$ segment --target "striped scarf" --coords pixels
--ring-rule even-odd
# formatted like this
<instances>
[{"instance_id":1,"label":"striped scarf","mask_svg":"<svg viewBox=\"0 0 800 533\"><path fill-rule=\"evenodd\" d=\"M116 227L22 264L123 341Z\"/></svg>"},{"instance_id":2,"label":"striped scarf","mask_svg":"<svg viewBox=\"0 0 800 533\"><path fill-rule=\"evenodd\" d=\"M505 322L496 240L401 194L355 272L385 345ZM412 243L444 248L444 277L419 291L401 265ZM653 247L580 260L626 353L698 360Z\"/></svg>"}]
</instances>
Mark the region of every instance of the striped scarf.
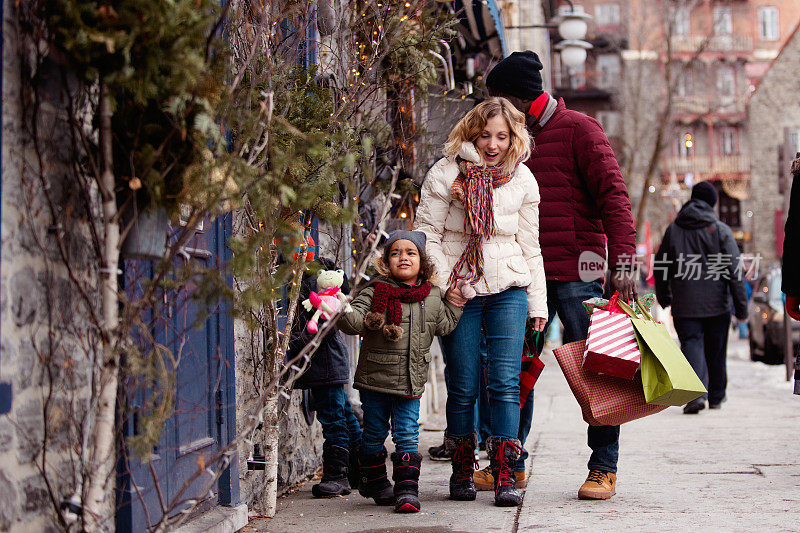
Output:
<instances>
[{"instance_id":1,"label":"striped scarf","mask_svg":"<svg viewBox=\"0 0 800 533\"><path fill-rule=\"evenodd\" d=\"M490 167L482 168L471 162L460 159L459 164L460 173L451 187L451 196L465 205L464 232L470 231L467 244L459 259L454 266L449 279L449 284L453 286L462 279L474 286L484 277L484 262L482 246L484 240L488 240L496 234L493 206L493 189L501 186L511 181L511 176L502 174L500 167Z\"/></svg>"}]
</instances>

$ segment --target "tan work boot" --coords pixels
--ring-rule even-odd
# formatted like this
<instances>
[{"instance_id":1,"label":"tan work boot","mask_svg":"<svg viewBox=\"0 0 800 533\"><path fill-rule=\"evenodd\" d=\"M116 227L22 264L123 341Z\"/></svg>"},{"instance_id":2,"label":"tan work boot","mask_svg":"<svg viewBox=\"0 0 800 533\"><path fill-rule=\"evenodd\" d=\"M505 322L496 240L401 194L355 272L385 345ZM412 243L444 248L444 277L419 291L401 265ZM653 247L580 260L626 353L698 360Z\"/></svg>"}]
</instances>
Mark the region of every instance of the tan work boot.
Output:
<instances>
[{"instance_id":1,"label":"tan work boot","mask_svg":"<svg viewBox=\"0 0 800 533\"><path fill-rule=\"evenodd\" d=\"M476 489L480 491L490 491L494 490L494 479L491 471L491 467L488 466L481 470L476 470L473 475L473 479ZM527 484L525 472L515 472L515 484L516 488L521 489L525 488Z\"/></svg>"},{"instance_id":2,"label":"tan work boot","mask_svg":"<svg viewBox=\"0 0 800 533\"><path fill-rule=\"evenodd\" d=\"M591 470L586 480L579 490L578 495L579 499L601 499L603 500L611 498L615 493L616 481L616 473L608 472L597 470Z\"/></svg>"}]
</instances>

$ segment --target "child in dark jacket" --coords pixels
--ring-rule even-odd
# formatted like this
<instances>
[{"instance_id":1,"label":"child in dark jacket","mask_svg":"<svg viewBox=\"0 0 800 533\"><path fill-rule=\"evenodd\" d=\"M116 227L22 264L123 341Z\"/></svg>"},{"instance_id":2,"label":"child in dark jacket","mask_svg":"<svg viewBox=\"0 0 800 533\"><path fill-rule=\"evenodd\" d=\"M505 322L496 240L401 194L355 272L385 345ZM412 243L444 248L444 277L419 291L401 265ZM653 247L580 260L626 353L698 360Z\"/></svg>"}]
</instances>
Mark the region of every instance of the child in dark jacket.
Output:
<instances>
[{"instance_id":1,"label":"child in dark jacket","mask_svg":"<svg viewBox=\"0 0 800 533\"><path fill-rule=\"evenodd\" d=\"M361 442L359 492L365 497L372 497L379 506L394 503L396 512L418 512L421 507L418 497L418 484L421 461L418 445L420 399L427 379L430 358L430 346L435 336L447 335L455 328L463 310L448 301L452 288L443 296L441 290L430 283L435 269L425 254L425 234L417 231L395 231L388 237L378 268L385 275L361 291L352 303L352 311L344 315L338 324L343 333L363 335L353 387L359 389L364 413L364 429ZM385 440L390 428L396 451L392 454L394 490L387 477Z\"/></svg>"},{"instance_id":2,"label":"child in dark jacket","mask_svg":"<svg viewBox=\"0 0 800 533\"><path fill-rule=\"evenodd\" d=\"M350 354L340 332L335 326L321 339L320 345L314 353L305 372L295 383L295 388L310 390L312 406L322 427L324 440L323 447L323 475L320 483L312 486L312 494L317 498L349 494L358 485L358 448L361 438L361 428L351 406L345 388L350 379ZM313 337L305 327L313 315L299 306L300 314L292 335L288 357L293 358ZM301 286L301 300L307 298L311 291L318 292L316 277L306 277ZM318 262L327 270L334 270L334 263L327 258L317 258ZM345 294L350 293L346 276L340 290Z\"/></svg>"}]
</instances>

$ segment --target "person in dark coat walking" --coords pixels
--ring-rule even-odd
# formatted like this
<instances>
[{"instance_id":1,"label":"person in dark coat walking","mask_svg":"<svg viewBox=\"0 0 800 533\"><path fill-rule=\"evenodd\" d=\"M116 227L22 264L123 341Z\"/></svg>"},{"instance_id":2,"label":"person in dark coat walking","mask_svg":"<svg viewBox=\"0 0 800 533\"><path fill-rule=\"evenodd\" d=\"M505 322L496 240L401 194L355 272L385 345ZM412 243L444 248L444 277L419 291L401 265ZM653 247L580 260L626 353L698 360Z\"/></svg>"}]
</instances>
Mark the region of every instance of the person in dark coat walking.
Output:
<instances>
[{"instance_id":1,"label":"person in dark coat walking","mask_svg":"<svg viewBox=\"0 0 800 533\"><path fill-rule=\"evenodd\" d=\"M318 348L314 353L305 372L295 383L295 388L311 390L311 407L315 410L323 431L323 476L320 483L312 486L312 494L316 497L330 497L349 494L358 484L358 464L357 460L362 431L344 387L350 380L350 355L339 329L335 325L322 339ZM306 329L306 325L313 314L298 306L299 316L294 327L288 355L290 360L314 337ZM316 277L306 276L301 285L300 301L307 299L311 291L318 292ZM327 270L334 270L334 263L327 258L316 259ZM346 276L341 289L345 295L350 292Z\"/></svg>"},{"instance_id":2,"label":"person in dark coat walking","mask_svg":"<svg viewBox=\"0 0 800 533\"><path fill-rule=\"evenodd\" d=\"M794 177L791 189L790 203L786 219L782 259L782 291L785 295L785 309L787 314L795 320L800 321L800 186L797 182L800 175L800 158L793 160L791 170ZM794 394L800 394L800 354L797 354L798 362L795 366L795 377Z\"/></svg>"},{"instance_id":3,"label":"person in dark coat walking","mask_svg":"<svg viewBox=\"0 0 800 533\"><path fill-rule=\"evenodd\" d=\"M536 53L525 51L513 53L495 66L485 80L490 95L504 97L526 116L526 125L535 142L531 156L525 163L533 173L541 193L539 234L546 279L548 317L545 332L557 314L564 325L564 343L582 340L588 335L589 318L581 304L585 300L602 295L606 261L611 272L610 287L631 303L635 297L635 279L633 268L635 257L635 230L628 191L608 139L597 121L582 113L567 109L562 98L557 100L543 90L541 72L543 66ZM578 494L581 499L608 499L615 493L619 440L619 426L588 426L588 445L593 450L588 465L590 473ZM524 443L531 426L533 403L530 395L521 414L519 439ZM517 463L516 470L524 470L525 452Z\"/></svg>"},{"instance_id":4,"label":"person in dark coat walking","mask_svg":"<svg viewBox=\"0 0 800 533\"><path fill-rule=\"evenodd\" d=\"M747 296L739 255L739 250L730 227L719 220L714 210L717 199L716 189L709 182L701 182L693 187L691 198L681 209L674 222L668 226L654 260L656 294L659 304L665 308L671 306L674 323L684 354L709 392L684 406L685 414L695 414L704 409L707 398L711 409L719 409L725 398L727 381L726 364L728 328L730 324L731 297L736 318L745 322L747 318Z\"/></svg>"}]
</instances>

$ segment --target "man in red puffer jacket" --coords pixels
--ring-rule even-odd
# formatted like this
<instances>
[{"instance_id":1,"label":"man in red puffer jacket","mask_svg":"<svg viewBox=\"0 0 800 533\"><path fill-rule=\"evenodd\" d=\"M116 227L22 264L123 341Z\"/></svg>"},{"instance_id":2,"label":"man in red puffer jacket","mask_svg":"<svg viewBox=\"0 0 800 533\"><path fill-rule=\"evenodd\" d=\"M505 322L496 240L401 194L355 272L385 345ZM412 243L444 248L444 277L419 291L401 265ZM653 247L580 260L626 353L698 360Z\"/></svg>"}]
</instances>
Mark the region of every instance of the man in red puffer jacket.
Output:
<instances>
[{"instance_id":1,"label":"man in red puffer jacket","mask_svg":"<svg viewBox=\"0 0 800 533\"><path fill-rule=\"evenodd\" d=\"M587 115L567 109L562 99L556 100L542 89L541 70L543 66L536 53L527 51L513 53L495 66L486 78L486 87L492 95L505 97L526 115L526 124L534 139L533 153L526 163L536 178L540 192L540 238L547 282L548 326L557 313L564 327L563 341L567 343L586 339L590 320L582 305L583 300L602 296L606 261L611 272L610 281L612 291L619 290L620 296L631 302L636 297L634 280L635 230L627 188L608 140L599 123ZM615 494L619 433L619 426L588 426L588 441L592 454L588 464L589 476L578 492L580 499L608 499ZM530 396L521 415L519 440L524 443L530 428L533 402ZM516 468L524 471L524 457Z\"/></svg>"}]
</instances>

